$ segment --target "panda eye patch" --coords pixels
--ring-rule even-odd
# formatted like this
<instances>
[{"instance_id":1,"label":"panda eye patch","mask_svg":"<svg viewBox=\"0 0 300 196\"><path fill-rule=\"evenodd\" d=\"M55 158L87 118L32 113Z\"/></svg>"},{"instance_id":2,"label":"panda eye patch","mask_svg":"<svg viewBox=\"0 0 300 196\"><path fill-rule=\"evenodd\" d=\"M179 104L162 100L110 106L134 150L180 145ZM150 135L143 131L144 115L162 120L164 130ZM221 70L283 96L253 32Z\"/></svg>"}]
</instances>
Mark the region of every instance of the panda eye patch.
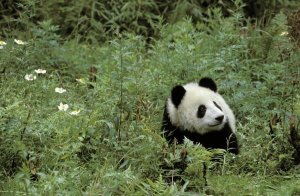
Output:
<instances>
[{"instance_id":1,"label":"panda eye patch","mask_svg":"<svg viewBox=\"0 0 300 196\"><path fill-rule=\"evenodd\" d=\"M203 118L205 114L206 110L206 106L204 105L200 105L197 112L197 117L199 118Z\"/></svg>"},{"instance_id":2,"label":"panda eye patch","mask_svg":"<svg viewBox=\"0 0 300 196\"><path fill-rule=\"evenodd\" d=\"M219 109L222 111L223 111L221 107L214 101L213 100L214 105Z\"/></svg>"}]
</instances>

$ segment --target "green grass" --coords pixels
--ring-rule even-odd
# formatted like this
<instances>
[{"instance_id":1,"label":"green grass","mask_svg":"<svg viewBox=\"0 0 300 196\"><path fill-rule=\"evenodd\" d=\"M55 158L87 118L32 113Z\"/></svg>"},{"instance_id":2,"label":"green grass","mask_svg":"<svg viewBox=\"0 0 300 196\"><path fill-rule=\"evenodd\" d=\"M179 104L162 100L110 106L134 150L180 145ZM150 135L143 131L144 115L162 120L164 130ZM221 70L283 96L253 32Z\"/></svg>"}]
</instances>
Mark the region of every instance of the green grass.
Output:
<instances>
[{"instance_id":1,"label":"green grass","mask_svg":"<svg viewBox=\"0 0 300 196\"><path fill-rule=\"evenodd\" d=\"M289 36L280 34L287 31L286 20L284 14L278 14L267 29L240 27L241 16L237 15L218 21L213 21L212 27L200 26L196 29L188 19L174 25L165 26L161 31L160 38L150 45L141 37L128 34L101 46L80 44L74 41L63 42L59 36L55 33L57 29L48 23L44 23L34 29L35 35L26 45L18 45L11 40L4 40L8 43L0 52L0 141L0 193L7 195L25 194L34 195L81 195L143 195L148 194L175 195L190 195L197 193L220 195L297 195L300 191L300 167L293 162L293 147L288 143L289 127L289 118L293 114L299 122L300 53ZM237 120L237 132L241 145L241 154L237 156L225 154L221 164L210 162L209 157L215 152L209 152L199 146L191 145L188 141L185 146L167 147L166 141L162 138L160 128L164 104L171 88L176 84L199 80L202 76L212 76L217 82L221 93L235 112ZM186 172L179 172L180 154L184 150L188 151ZM204 186L202 171L204 161L208 164L207 178L208 186ZM274 135L270 134L269 122L276 115L279 120L273 126ZM96 82L90 80L90 67L96 67ZM68 111L59 111L58 106L61 102L69 105ZM26 74L36 74L36 80L28 81L24 79ZM55 87L62 87L68 91L61 94L55 92ZM47 70L46 74L37 74L33 71L39 68ZM79 115L70 115L73 110L80 110ZM172 175L180 179L172 182Z\"/></svg>"}]
</instances>

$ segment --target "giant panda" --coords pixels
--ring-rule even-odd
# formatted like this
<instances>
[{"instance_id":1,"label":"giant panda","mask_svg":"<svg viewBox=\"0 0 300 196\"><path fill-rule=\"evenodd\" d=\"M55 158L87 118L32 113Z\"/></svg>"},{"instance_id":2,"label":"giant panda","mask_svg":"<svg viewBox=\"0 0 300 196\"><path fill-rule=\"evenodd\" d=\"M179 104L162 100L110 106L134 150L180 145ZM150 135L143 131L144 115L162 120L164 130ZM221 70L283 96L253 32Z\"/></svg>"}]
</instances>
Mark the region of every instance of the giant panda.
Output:
<instances>
[{"instance_id":1,"label":"giant panda","mask_svg":"<svg viewBox=\"0 0 300 196\"><path fill-rule=\"evenodd\" d=\"M162 127L163 133L169 144L173 143L176 140L180 145L184 142L184 136L195 143L199 143L206 148L210 149L215 148L224 149L234 154L238 154L239 150L237 138L235 132L235 117L232 111L223 98L217 91L217 86L213 79L205 77L200 79L199 83L188 83L184 85L178 85L173 88L170 96L167 100L164 111Z\"/></svg>"}]
</instances>

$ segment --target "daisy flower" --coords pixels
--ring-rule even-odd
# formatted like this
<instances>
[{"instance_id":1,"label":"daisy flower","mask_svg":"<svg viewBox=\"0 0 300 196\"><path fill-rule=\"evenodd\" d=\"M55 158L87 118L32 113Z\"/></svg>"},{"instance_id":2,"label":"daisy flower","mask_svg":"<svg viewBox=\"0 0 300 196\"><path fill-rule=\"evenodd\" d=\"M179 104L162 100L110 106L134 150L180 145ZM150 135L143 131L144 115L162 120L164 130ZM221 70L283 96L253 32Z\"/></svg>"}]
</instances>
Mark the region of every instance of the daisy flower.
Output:
<instances>
[{"instance_id":1,"label":"daisy flower","mask_svg":"<svg viewBox=\"0 0 300 196\"><path fill-rule=\"evenodd\" d=\"M281 33L280 36L285 36L289 34L287 31L285 31Z\"/></svg>"},{"instance_id":2,"label":"daisy flower","mask_svg":"<svg viewBox=\"0 0 300 196\"><path fill-rule=\"evenodd\" d=\"M84 84L86 84L86 81L82 78L76 79L77 82Z\"/></svg>"},{"instance_id":3,"label":"daisy flower","mask_svg":"<svg viewBox=\"0 0 300 196\"><path fill-rule=\"evenodd\" d=\"M6 44L6 42L1 40L0 41L0 46L5 46Z\"/></svg>"},{"instance_id":4,"label":"daisy flower","mask_svg":"<svg viewBox=\"0 0 300 196\"><path fill-rule=\"evenodd\" d=\"M80 110L75 110L69 113L72 115L73 115L77 116L80 112Z\"/></svg>"},{"instance_id":5,"label":"daisy flower","mask_svg":"<svg viewBox=\"0 0 300 196\"><path fill-rule=\"evenodd\" d=\"M64 111L68 110L69 106L68 104L64 104L61 102L58 106L59 111Z\"/></svg>"},{"instance_id":6,"label":"daisy flower","mask_svg":"<svg viewBox=\"0 0 300 196\"><path fill-rule=\"evenodd\" d=\"M1 40L0 41L0 49L3 49L6 44L7 46L7 43Z\"/></svg>"},{"instance_id":7,"label":"daisy flower","mask_svg":"<svg viewBox=\"0 0 300 196\"><path fill-rule=\"evenodd\" d=\"M8 44L4 41L0 40L0 45L3 46Z\"/></svg>"},{"instance_id":8,"label":"daisy flower","mask_svg":"<svg viewBox=\"0 0 300 196\"><path fill-rule=\"evenodd\" d=\"M36 76L32 74L26 74L25 76L25 80L30 81L32 81L36 79Z\"/></svg>"},{"instance_id":9,"label":"daisy flower","mask_svg":"<svg viewBox=\"0 0 300 196\"><path fill-rule=\"evenodd\" d=\"M61 94L66 92L66 89L57 87L55 88L55 92L56 92Z\"/></svg>"},{"instance_id":10,"label":"daisy flower","mask_svg":"<svg viewBox=\"0 0 300 196\"><path fill-rule=\"evenodd\" d=\"M38 74L45 74L46 72L47 71L42 69L38 69L34 71Z\"/></svg>"},{"instance_id":11,"label":"daisy flower","mask_svg":"<svg viewBox=\"0 0 300 196\"><path fill-rule=\"evenodd\" d=\"M19 45L24 45L28 43L21 40L15 39L14 38L14 42L18 44Z\"/></svg>"}]
</instances>

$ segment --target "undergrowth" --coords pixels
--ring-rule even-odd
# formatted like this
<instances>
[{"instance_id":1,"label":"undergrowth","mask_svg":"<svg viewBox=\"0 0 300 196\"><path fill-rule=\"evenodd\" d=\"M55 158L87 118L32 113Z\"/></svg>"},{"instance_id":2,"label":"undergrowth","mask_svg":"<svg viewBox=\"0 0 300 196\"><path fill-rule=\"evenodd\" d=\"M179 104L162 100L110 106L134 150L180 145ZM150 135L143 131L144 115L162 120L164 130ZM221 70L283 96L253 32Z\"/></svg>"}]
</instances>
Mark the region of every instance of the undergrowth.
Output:
<instances>
[{"instance_id":1,"label":"undergrowth","mask_svg":"<svg viewBox=\"0 0 300 196\"><path fill-rule=\"evenodd\" d=\"M31 31L40 21L49 21L56 26L60 25L59 32L66 40L74 39L95 44L104 42L117 37L119 33L127 32L134 33L147 37L147 42L151 42L151 39L158 37L163 24L173 24L180 21L187 16L191 17L194 24L198 22L207 23L211 17L215 17L213 10L218 10L222 16L226 17L231 16L236 10L236 4L243 5L243 7L240 11L247 17L262 24L268 23L271 18L282 9L293 9L300 5L297 0L267 0L263 1L257 0L221 0L154 0L142 1L120 0L107 1L95 0L73 0L66 2L59 0L46 1L32 0L7 0L0 3L0 37L12 37L16 36L28 39L32 36Z\"/></svg>"},{"instance_id":2,"label":"undergrowth","mask_svg":"<svg viewBox=\"0 0 300 196\"><path fill-rule=\"evenodd\" d=\"M59 27L53 25L50 21L42 22L31 29L33 37L24 44L18 44L12 39L7 39L0 52L0 101L0 192L6 195L25 194L33 195L37 194L46 195L58 194L65 195L95 194L100 195L131 195L160 194L165 195L203 193L217 195L248 195L275 194L298 195L300 185L299 166L294 162L295 150L289 142L290 122L291 116L299 123L300 87L299 51L289 37L286 16L280 12L265 29L252 26L240 13L227 18L219 17L209 20L210 26L199 23L196 28L189 18L172 25L163 26L159 35L160 39L149 45L145 38L131 34L124 34L102 46L83 44L72 40L63 42L58 33ZM219 86L220 91L234 111L237 119L237 133L241 146L241 155L235 156L222 152L208 151L198 145L193 145L188 141L183 145L169 147L162 137L160 129L164 104L170 90L174 85L191 81L195 81L204 76L213 77ZM223 153L222 159L217 162L209 161L217 153ZM70 106L65 111L58 107L63 104ZM35 72L39 69L47 70L45 74ZM25 80L27 74L31 74L32 80ZM55 88L62 88L67 91L60 93Z\"/></svg>"}]
</instances>

